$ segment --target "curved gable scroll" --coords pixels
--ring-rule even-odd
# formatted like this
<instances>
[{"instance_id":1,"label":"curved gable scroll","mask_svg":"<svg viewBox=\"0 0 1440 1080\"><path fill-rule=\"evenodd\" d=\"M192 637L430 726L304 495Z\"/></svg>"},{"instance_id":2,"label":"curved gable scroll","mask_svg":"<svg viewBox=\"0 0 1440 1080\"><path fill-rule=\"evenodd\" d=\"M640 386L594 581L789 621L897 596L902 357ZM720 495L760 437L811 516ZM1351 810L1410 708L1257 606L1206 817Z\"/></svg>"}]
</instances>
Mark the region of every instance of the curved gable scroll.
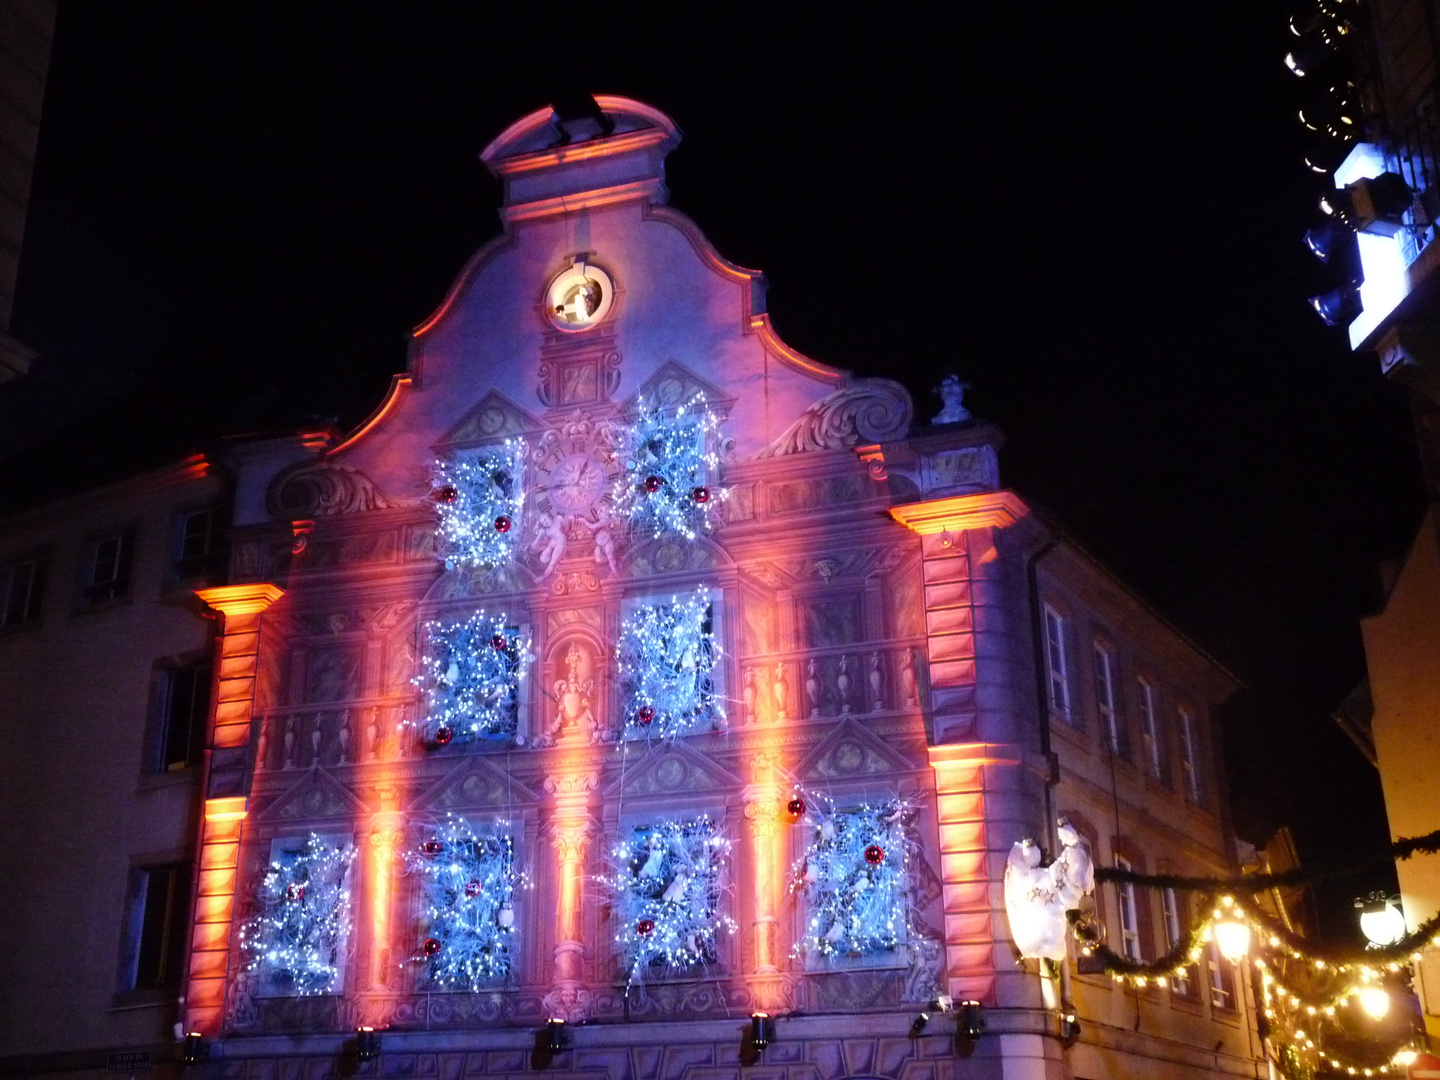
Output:
<instances>
[{"instance_id":1,"label":"curved gable scroll","mask_svg":"<svg viewBox=\"0 0 1440 1080\"><path fill-rule=\"evenodd\" d=\"M330 461L304 461L286 468L273 479L267 491L266 507L273 519L289 521L393 508L402 505L383 494L371 479L355 468Z\"/></svg>"},{"instance_id":2,"label":"curved gable scroll","mask_svg":"<svg viewBox=\"0 0 1440 1080\"><path fill-rule=\"evenodd\" d=\"M809 406L801 416L777 438L754 455L754 460L814 451L852 448L863 443L878 443L902 438L908 431L913 417L913 406L908 392L899 383L883 379L861 379L839 389Z\"/></svg>"}]
</instances>

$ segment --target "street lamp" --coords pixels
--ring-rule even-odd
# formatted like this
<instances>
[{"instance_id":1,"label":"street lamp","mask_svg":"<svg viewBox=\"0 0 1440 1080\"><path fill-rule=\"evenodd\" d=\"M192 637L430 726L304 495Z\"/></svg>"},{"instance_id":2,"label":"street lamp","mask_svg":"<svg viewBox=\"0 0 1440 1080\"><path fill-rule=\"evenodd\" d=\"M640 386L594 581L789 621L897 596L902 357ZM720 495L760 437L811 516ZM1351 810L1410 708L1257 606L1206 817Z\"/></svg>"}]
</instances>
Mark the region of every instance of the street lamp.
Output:
<instances>
[{"instance_id":1,"label":"street lamp","mask_svg":"<svg viewBox=\"0 0 1440 1080\"><path fill-rule=\"evenodd\" d=\"M1406 928L1404 917L1398 906L1399 896L1388 896L1382 892L1373 892L1367 896L1355 899L1355 906L1360 912L1360 926L1369 943L1368 947L1374 949L1393 945L1405 936Z\"/></svg>"},{"instance_id":2,"label":"street lamp","mask_svg":"<svg viewBox=\"0 0 1440 1080\"><path fill-rule=\"evenodd\" d=\"M1368 985L1359 990L1357 995L1362 1009L1373 1019L1378 1020L1383 1019L1388 1013L1390 1006L1389 994L1382 986Z\"/></svg>"},{"instance_id":3,"label":"street lamp","mask_svg":"<svg viewBox=\"0 0 1440 1080\"><path fill-rule=\"evenodd\" d=\"M1217 909L1213 929L1214 941L1220 953L1230 962L1239 962L1248 954L1251 941L1251 931L1242 911L1234 905L1234 901L1229 897L1224 897L1222 902L1226 910L1223 914Z\"/></svg>"}]
</instances>

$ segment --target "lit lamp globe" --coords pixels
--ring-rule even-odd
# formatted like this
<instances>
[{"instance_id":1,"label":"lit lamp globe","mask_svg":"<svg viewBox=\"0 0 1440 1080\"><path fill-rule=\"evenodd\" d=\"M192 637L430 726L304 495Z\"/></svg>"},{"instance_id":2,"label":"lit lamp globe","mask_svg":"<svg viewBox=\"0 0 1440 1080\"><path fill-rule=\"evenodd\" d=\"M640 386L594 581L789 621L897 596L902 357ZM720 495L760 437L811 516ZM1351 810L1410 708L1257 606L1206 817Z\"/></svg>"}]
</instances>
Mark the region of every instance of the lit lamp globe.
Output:
<instances>
[{"instance_id":1,"label":"lit lamp globe","mask_svg":"<svg viewBox=\"0 0 1440 1080\"><path fill-rule=\"evenodd\" d=\"M1251 938L1251 931L1247 923L1238 919L1228 918L1215 922L1213 926L1214 940L1221 955L1231 962L1239 962L1249 953Z\"/></svg>"},{"instance_id":2,"label":"lit lamp globe","mask_svg":"<svg viewBox=\"0 0 1440 1080\"><path fill-rule=\"evenodd\" d=\"M1360 927L1372 947L1379 948L1391 945L1405 936L1406 928L1403 914L1395 905L1393 899L1388 899L1381 903L1375 903L1363 907L1360 916Z\"/></svg>"},{"instance_id":3,"label":"lit lamp globe","mask_svg":"<svg viewBox=\"0 0 1440 1080\"><path fill-rule=\"evenodd\" d=\"M1390 1006L1390 1000L1388 992L1384 988L1377 986L1365 986L1357 994L1362 1009L1372 1018L1376 1020L1383 1019L1388 1013Z\"/></svg>"}]
</instances>

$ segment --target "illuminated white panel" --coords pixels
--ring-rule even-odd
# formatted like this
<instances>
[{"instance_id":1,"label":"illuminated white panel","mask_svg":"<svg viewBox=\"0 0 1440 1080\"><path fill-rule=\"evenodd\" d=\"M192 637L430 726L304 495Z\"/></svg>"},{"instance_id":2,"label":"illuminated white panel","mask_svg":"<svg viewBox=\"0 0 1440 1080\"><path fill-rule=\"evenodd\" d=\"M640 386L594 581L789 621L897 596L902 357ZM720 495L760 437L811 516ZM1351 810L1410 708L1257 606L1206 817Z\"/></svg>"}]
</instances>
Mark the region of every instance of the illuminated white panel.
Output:
<instances>
[{"instance_id":1,"label":"illuminated white panel","mask_svg":"<svg viewBox=\"0 0 1440 1080\"><path fill-rule=\"evenodd\" d=\"M1363 312L1349 327L1349 337L1352 349L1357 348L1407 295L1410 285L1405 258L1398 238L1359 232L1357 238L1365 281L1359 289Z\"/></svg>"},{"instance_id":2,"label":"illuminated white panel","mask_svg":"<svg viewBox=\"0 0 1440 1080\"><path fill-rule=\"evenodd\" d=\"M1341 188L1362 179L1373 179L1386 171L1384 155L1377 145L1366 143L1357 143L1344 160L1334 171L1334 181L1337 188Z\"/></svg>"}]
</instances>

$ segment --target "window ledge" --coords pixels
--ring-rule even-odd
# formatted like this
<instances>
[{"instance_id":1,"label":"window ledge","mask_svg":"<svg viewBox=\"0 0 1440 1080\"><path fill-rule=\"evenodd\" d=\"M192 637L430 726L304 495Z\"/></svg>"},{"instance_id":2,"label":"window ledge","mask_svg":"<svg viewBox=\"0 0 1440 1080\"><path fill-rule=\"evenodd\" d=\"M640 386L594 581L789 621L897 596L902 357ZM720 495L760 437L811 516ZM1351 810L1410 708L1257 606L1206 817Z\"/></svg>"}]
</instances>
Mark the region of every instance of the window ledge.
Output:
<instances>
[{"instance_id":1,"label":"window ledge","mask_svg":"<svg viewBox=\"0 0 1440 1080\"><path fill-rule=\"evenodd\" d=\"M149 988L116 992L112 997L108 1011L113 1012L130 1011L160 1007L172 1004L176 999L179 989L178 985L174 987Z\"/></svg>"},{"instance_id":2,"label":"window ledge","mask_svg":"<svg viewBox=\"0 0 1440 1080\"><path fill-rule=\"evenodd\" d=\"M199 766L191 766L181 770L158 772L147 772L142 774L137 784L137 791L145 791L191 785L197 782L199 774Z\"/></svg>"}]
</instances>

